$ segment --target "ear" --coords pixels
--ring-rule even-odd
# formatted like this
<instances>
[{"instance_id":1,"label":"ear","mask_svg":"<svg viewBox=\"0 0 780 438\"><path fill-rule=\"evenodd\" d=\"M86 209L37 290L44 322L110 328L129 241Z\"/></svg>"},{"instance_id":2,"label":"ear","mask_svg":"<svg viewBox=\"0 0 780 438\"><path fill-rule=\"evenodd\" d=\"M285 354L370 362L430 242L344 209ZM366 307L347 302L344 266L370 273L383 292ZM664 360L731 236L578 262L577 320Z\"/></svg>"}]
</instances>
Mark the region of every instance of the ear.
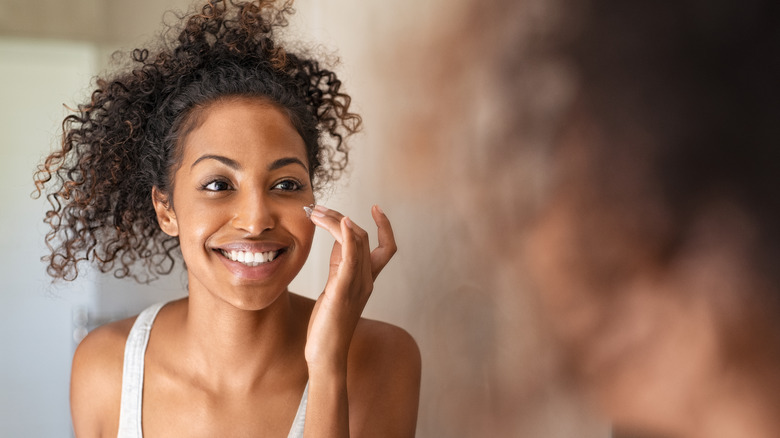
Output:
<instances>
[{"instance_id":1,"label":"ear","mask_svg":"<svg viewBox=\"0 0 780 438\"><path fill-rule=\"evenodd\" d=\"M160 191L156 186L152 188L152 199L157 218L158 223L163 232L173 237L179 235L177 218L170 202L169 196Z\"/></svg>"}]
</instances>

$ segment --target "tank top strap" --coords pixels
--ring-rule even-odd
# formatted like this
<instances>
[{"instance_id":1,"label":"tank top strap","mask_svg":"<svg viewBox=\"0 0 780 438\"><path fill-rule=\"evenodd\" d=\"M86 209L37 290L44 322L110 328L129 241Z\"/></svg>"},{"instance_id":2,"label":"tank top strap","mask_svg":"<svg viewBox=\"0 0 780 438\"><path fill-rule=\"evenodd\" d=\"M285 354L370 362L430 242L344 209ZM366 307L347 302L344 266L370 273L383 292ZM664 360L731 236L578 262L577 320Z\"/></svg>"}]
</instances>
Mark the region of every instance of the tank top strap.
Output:
<instances>
[{"instance_id":1,"label":"tank top strap","mask_svg":"<svg viewBox=\"0 0 780 438\"><path fill-rule=\"evenodd\" d=\"M305 423L309 383L307 382L296 414L290 431L287 438L303 438L304 427Z\"/></svg>"},{"instance_id":2,"label":"tank top strap","mask_svg":"<svg viewBox=\"0 0 780 438\"><path fill-rule=\"evenodd\" d=\"M127 338L124 355L121 398L118 438L142 438L142 403L144 372L144 359L152 324L158 313L165 303L158 303L147 308L139 314Z\"/></svg>"}]
</instances>

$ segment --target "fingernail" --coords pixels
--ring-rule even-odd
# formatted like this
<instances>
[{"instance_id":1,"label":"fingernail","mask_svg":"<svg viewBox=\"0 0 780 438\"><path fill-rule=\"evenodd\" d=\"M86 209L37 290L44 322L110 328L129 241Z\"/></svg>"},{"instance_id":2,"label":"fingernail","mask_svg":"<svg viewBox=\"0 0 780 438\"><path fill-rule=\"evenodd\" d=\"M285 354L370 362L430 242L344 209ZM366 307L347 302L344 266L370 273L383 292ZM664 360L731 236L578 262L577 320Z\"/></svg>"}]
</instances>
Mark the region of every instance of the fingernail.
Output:
<instances>
[{"instance_id":1,"label":"fingernail","mask_svg":"<svg viewBox=\"0 0 780 438\"><path fill-rule=\"evenodd\" d=\"M315 207L315 204L311 204L307 206L302 207L305 212L307 217L309 218L311 217L313 212L313 208Z\"/></svg>"},{"instance_id":2,"label":"fingernail","mask_svg":"<svg viewBox=\"0 0 780 438\"><path fill-rule=\"evenodd\" d=\"M350 218L345 216L344 221L345 219L345 223L351 230L353 227L353 223Z\"/></svg>"},{"instance_id":3,"label":"fingernail","mask_svg":"<svg viewBox=\"0 0 780 438\"><path fill-rule=\"evenodd\" d=\"M312 208L316 211L324 212L328 212L330 210L326 207L321 205L314 205L314 208Z\"/></svg>"},{"instance_id":4,"label":"fingernail","mask_svg":"<svg viewBox=\"0 0 780 438\"><path fill-rule=\"evenodd\" d=\"M378 205L374 205L374 206L377 210L380 213L384 215L385 214L381 207Z\"/></svg>"}]
</instances>

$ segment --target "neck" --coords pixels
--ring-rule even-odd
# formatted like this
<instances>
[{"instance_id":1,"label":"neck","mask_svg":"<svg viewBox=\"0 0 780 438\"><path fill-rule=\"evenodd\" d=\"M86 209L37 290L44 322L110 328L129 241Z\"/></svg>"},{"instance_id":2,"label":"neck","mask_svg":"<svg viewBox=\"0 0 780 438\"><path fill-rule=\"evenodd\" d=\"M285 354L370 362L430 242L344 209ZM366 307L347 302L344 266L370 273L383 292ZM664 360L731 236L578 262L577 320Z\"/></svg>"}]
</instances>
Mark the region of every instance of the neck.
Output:
<instances>
[{"instance_id":1,"label":"neck","mask_svg":"<svg viewBox=\"0 0 780 438\"><path fill-rule=\"evenodd\" d=\"M296 366L305 342L306 328L297 321L289 292L285 291L269 306L261 310L246 310L240 309L208 293L191 293L177 323L182 330L182 346L199 381L206 385L216 388L230 386L249 388L269 377L274 379L277 372Z\"/></svg>"}]
</instances>

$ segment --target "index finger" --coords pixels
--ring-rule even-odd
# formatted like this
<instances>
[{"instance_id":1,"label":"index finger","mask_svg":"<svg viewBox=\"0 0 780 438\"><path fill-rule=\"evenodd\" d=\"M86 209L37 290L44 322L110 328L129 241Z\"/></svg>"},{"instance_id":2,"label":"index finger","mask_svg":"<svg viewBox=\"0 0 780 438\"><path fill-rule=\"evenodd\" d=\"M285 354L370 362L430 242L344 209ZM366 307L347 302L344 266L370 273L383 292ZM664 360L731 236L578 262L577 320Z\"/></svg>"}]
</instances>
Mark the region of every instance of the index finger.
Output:
<instances>
[{"instance_id":1,"label":"index finger","mask_svg":"<svg viewBox=\"0 0 780 438\"><path fill-rule=\"evenodd\" d=\"M340 212L328 208L321 205L316 205L312 210L311 208L310 220L316 225L328 231L335 239L338 243L343 244L343 238L341 226L341 222L344 217Z\"/></svg>"}]
</instances>

